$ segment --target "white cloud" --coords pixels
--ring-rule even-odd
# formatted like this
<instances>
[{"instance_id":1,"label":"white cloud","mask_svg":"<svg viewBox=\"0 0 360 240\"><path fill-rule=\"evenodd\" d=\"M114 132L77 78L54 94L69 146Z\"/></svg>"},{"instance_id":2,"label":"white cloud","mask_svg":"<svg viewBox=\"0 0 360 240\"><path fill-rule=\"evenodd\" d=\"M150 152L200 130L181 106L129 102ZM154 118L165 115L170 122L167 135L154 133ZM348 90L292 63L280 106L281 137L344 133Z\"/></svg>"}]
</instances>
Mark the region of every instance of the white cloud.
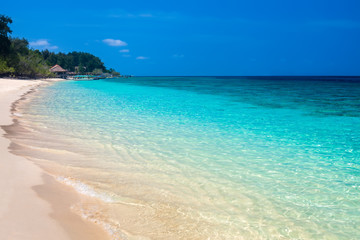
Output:
<instances>
[{"instance_id":1,"label":"white cloud","mask_svg":"<svg viewBox=\"0 0 360 240\"><path fill-rule=\"evenodd\" d=\"M126 53L130 52L129 49L123 49L118 52L122 53Z\"/></svg>"},{"instance_id":2,"label":"white cloud","mask_svg":"<svg viewBox=\"0 0 360 240\"><path fill-rule=\"evenodd\" d=\"M123 41L114 39L104 39L103 42L108 45L111 46L127 46L127 43Z\"/></svg>"},{"instance_id":3,"label":"white cloud","mask_svg":"<svg viewBox=\"0 0 360 240\"><path fill-rule=\"evenodd\" d=\"M121 56L126 57L127 57L127 58L132 56L130 55L125 54Z\"/></svg>"},{"instance_id":4,"label":"white cloud","mask_svg":"<svg viewBox=\"0 0 360 240\"><path fill-rule=\"evenodd\" d=\"M32 47L42 49L46 49L53 50L58 48L58 46L52 45L47 41L49 40L43 39L38 39L40 40L33 41L29 43L30 47Z\"/></svg>"},{"instance_id":5,"label":"white cloud","mask_svg":"<svg viewBox=\"0 0 360 240\"><path fill-rule=\"evenodd\" d=\"M148 57L140 56L139 56L135 59L139 60L143 60L150 59Z\"/></svg>"},{"instance_id":6,"label":"white cloud","mask_svg":"<svg viewBox=\"0 0 360 240\"><path fill-rule=\"evenodd\" d=\"M40 46L46 46L51 44L45 39L40 39L36 41L34 41L29 43L29 45L33 47Z\"/></svg>"}]
</instances>

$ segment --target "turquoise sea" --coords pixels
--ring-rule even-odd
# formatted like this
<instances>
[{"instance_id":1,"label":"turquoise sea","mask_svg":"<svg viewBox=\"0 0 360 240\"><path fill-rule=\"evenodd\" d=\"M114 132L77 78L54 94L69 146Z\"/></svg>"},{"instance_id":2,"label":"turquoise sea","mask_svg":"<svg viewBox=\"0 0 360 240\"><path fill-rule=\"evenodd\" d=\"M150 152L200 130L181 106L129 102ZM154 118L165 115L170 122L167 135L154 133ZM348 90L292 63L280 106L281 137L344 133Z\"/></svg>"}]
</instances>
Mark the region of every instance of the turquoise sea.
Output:
<instances>
[{"instance_id":1,"label":"turquoise sea","mask_svg":"<svg viewBox=\"0 0 360 240\"><path fill-rule=\"evenodd\" d=\"M23 148L18 154L26 155L56 177L58 181L72 186L82 194L98 199L98 204L87 204L83 202L73 206L73 210L85 218L102 225L116 239L360 239L360 78L351 77L134 77L94 81L71 81L59 82L39 89L19 105L16 117L19 125L25 130L12 135L12 140Z\"/></svg>"}]
</instances>

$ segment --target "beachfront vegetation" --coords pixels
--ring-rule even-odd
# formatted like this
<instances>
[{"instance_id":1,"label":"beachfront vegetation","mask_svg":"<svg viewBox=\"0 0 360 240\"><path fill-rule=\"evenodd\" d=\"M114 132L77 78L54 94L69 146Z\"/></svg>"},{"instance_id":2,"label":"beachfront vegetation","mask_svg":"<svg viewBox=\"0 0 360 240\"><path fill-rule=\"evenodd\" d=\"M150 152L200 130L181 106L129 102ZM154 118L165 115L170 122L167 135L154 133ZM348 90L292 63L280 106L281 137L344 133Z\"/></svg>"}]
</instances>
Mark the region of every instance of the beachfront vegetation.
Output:
<instances>
[{"instance_id":1,"label":"beachfront vegetation","mask_svg":"<svg viewBox=\"0 0 360 240\"><path fill-rule=\"evenodd\" d=\"M53 53L46 49L41 52L43 57L48 64L52 66L56 64L60 65L60 66L69 71L83 73L90 72L99 74L109 72L104 65L104 63L97 57L89 53L83 52L71 52L66 54L62 53Z\"/></svg>"},{"instance_id":2,"label":"beachfront vegetation","mask_svg":"<svg viewBox=\"0 0 360 240\"><path fill-rule=\"evenodd\" d=\"M39 77L50 77L55 76L49 70L51 66L57 64L69 71L83 74L88 73L100 74L103 73L118 73L113 69L108 70L105 66L103 62L97 57L89 53L83 52L57 53L51 52L46 49L42 51L31 49L27 40L23 38L12 38L10 35L12 31L9 26L12 22L11 18L4 15L0 15L0 76L5 76L28 77L32 78Z\"/></svg>"}]
</instances>

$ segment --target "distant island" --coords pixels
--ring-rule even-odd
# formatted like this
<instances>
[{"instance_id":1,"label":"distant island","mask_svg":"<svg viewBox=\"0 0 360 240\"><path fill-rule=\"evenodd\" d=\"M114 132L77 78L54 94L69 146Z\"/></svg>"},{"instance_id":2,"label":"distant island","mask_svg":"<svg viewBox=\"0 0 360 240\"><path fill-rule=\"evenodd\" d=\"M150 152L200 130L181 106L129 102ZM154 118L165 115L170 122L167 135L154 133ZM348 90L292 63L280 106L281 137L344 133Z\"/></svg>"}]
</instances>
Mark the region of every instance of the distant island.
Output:
<instances>
[{"instance_id":1,"label":"distant island","mask_svg":"<svg viewBox=\"0 0 360 240\"><path fill-rule=\"evenodd\" d=\"M0 77L33 78L44 78L49 77L64 76L55 71L50 71L50 69L57 65L71 75L81 74L84 75L106 75L119 76L120 73L111 68L107 69L101 59L89 53L83 52L78 52L74 51L69 53L54 53L46 49L41 51L29 48L29 42L24 38L14 38L9 36L12 32L9 26L12 22L11 18L4 15L0 15Z\"/></svg>"}]
</instances>

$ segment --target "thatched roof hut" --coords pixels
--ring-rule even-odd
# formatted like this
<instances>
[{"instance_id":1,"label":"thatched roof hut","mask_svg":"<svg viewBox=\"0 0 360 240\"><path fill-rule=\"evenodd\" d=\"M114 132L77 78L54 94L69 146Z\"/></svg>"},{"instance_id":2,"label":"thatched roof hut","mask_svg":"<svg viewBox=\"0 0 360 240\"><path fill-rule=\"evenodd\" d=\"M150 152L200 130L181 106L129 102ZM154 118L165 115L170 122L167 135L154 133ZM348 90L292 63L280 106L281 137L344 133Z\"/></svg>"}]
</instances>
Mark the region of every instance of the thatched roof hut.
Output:
<instances>
[{"instance_id":1,"label":"thatched roof hut","mask_svg":"<svg viewBox=\"0 0 360 240\"><path fill-rule=\"evenodd\" d=\"M64 73L68 71L64 69L59 65L57 64L55 65L54 66L50 68L50 72L57 73Z\"/></svg>"},{"instance_id":2,"label":"thatched roof hut","mask_svg":"<svg viewBox=\"0 0 360 240\"><path fill-rule=\"evenodd\" d=\"M67 77L67 73L68 71L62 68L60 65L57 64L55 65L49 69L51 71L49 72L55 73L57 77L65 78Z\"/></svg>"}]
</instances>

